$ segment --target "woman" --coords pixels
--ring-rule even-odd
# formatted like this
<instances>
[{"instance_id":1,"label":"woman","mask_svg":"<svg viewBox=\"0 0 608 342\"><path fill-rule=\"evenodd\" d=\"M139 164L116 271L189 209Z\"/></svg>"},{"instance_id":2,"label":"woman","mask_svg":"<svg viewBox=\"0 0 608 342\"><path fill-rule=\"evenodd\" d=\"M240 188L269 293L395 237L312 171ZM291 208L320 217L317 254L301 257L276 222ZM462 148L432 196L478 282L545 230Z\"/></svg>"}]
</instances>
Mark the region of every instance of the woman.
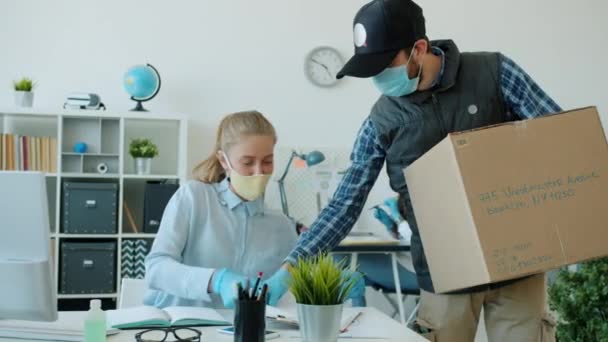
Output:
<instances>
[{"instance_id":1,"label":"woman","mask_svg":"<svg viewBox=\"0 0 608 342\"><path fill-rule=\"evenodd\" d=\"M162 218L160 228L150 252L146 259L146 278L149 289L144 300L145 304L159 307L176 306L203 306L215 308L233 308L235 296L234 285L238 282L245 283L247 279L254 281L260 271L269 276L274 273L294 246L297 238L294 222L280 213L268 210L264 206L263 194L274 168L273 155L277 138L274 127L263 115L255 110L230 114L222 120L217 132L215 148L211 156L196 167L194 173L196 180L187 182L174 195L168 204Z\"/></svg>"}]
</instances>

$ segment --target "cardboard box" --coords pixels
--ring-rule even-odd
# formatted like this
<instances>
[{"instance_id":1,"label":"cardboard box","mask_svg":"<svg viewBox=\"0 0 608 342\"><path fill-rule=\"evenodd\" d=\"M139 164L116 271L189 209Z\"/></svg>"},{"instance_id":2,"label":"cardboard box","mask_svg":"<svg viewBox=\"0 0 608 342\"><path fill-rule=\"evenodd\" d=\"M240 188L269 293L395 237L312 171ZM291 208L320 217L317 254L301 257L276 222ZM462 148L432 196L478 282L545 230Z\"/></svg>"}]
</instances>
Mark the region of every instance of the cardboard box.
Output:
<instances>
[{"instance_id":1,"label":"cardboard box","mask_svg":"<svg viewBox=\"0 0 608 342\"><path fill-rule=\"evenodd\" d=\"M441 293L519 277L590 259L608 255L608 146L596 107L589 107L535 119L508 123L449 135L404 171L427 259L436 291Z\"/></svg>"}]
</instances>

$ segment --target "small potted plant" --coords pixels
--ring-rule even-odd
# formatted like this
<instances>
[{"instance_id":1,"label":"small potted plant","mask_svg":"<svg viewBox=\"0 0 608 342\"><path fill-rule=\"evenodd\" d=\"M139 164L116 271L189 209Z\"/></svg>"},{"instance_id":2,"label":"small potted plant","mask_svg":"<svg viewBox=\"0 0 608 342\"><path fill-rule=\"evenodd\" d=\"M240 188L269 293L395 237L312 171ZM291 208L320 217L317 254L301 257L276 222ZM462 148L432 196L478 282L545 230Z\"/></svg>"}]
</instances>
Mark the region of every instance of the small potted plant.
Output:
<instances>
[{"instance_id":1,"label":"small potted plant","mask_svg":"<svg viewBox=\"0 0 608 342\"><path fill-rule=\"evenodd\" d=\"M359 279L350 271L346 270L343 261L336 261L330 256L325 253L318 256L306 259L299 259L295 266L290 267L289 271L291 276L289 287L296 300L298 316L302 341L313 342L336 342L340 332L340 327L343 305L353 287Z\"/></svg>"},{"instance_id":2,"label":"small potted plant","mask_svg":"<svg viewBox=\"0 0 608 342\"><path fill-rule=\"evenodd\" d=\"M23 78L13 82L15 93L15 102L16 106L21 107L32 107L33 103L34 95L33 91L32 91L35 86L35 82L34 82L29 78Z\"/></svg>"},{"instance_id":3,"label":"small potted plant","mask_svg":"<svg viewBox=\"0 0 608 342\"><path fill-rule=\"evenodd\" d=\"M134 158L135 162L135 169L137 174L151 174L151 160L159 154L158 148L150 139L144 138L131 139L129 151L130 155Z\"/></svg>"}]
</instances>

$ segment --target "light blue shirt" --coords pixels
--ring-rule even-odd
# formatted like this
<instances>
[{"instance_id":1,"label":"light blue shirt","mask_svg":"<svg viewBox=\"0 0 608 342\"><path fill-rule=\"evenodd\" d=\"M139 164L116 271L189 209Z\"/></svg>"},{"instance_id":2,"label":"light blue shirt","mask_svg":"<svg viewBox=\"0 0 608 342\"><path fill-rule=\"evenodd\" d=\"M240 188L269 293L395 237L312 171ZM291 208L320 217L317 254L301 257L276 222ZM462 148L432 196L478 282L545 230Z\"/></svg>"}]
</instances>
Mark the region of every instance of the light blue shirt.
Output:
<instances>
[{"instance_id":1,"label":"light blue shirt","mask_svg":"<svg viewBox=\"0 0 608 342\"><path fill-rule=\"evenodd\" d=\"M263 198L248 202L242 200L230 189L228 180L208 185L199 181L190 181L179 188L167 205L162 218L160 228L146 261L146 279L149 289L143 303L157 307L178 306L202 306L216 308L223 308L222 302L218 295L207 293L209 281L215 269L226 268L248 277L255 278L259 272L264 272L264 278L271 276L280 266L296 244L297 236L294 222L279 212L264 208Z\"/></svg>"}]
</instances>

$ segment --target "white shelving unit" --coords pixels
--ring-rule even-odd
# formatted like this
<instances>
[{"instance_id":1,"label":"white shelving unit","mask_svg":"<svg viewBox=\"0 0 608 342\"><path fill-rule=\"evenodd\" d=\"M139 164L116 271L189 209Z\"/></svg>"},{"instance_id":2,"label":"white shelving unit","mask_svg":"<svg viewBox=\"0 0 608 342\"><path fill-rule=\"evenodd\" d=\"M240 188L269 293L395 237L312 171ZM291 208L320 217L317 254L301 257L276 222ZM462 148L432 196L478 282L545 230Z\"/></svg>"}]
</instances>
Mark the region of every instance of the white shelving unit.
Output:
<instances>
[{"instance_id":1,"label":"white shelving unit","mask_svg":"<svg viewBox=\"0 0 608 342\"><path fill-rule=\"evenodd\" d=\"M89 299L95 298L106 299L118 299L121 280L121 251L123 239L153 239L155 234L143 233L143 189L146 181L157 180L168 180L182 184L187 178L187 141L188 121L180 115L163 115L146 112L79 111L24 109L0 109L0 133L9 133L27 136L48 136L57 138L57 173L46 173L51 233L51 243L54 259L54 269L55 281L59 289L59 277L60 243L65 240L76 239L80 241L116 241L116 287L114 293L92 294L58 294L58 300ZM119 185L117 234L64 234L61 227L62 209L62 184L66 181L113 182ZM133 158L127 153L131 138L149 137L159 148L159 156L152 161L152 175L135 175ZM123 209L126 200L139 231L134 233ZM86 153L73 153L73 145L80 141L85 142L88 148ZM96 167L101 161L109 167L107 173L99 174Z\"/></svg>"}]
</instances>

